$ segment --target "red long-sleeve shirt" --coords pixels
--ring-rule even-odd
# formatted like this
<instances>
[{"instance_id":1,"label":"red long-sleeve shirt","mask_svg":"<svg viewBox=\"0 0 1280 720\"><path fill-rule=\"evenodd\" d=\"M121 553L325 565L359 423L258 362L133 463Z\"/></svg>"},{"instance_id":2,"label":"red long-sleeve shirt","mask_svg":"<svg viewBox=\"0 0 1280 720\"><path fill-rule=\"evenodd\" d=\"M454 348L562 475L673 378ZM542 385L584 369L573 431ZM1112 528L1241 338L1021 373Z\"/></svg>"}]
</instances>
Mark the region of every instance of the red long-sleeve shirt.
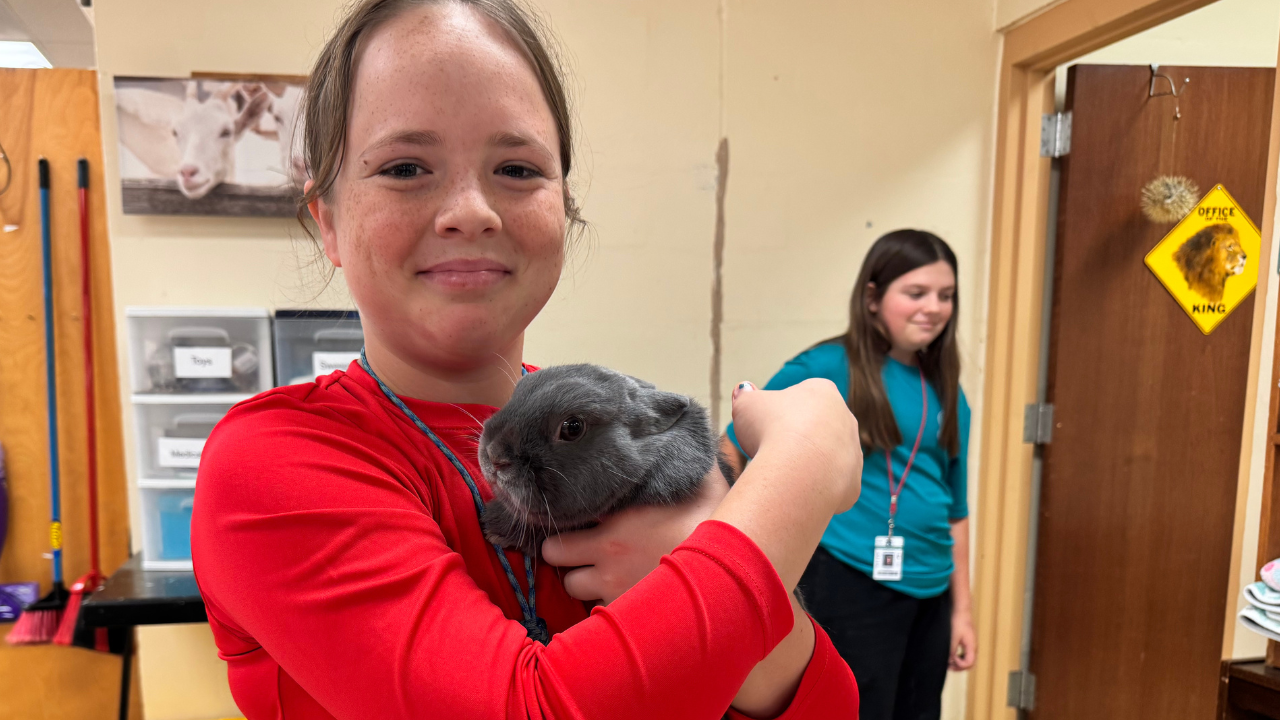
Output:
<instances>
[{"instance_id":1,"label":"red long-sleeve shirt","mask_svg":"<svg viewBox=\"0 0 1280 720\"><path fill-rule=\"evenodd\" d=\"M789 597L767 558L750 539L728 524L706 521L656 569L614 603L590 612L565 592L554 567L541 563L536 572L537 609L554 636L548 647L527 639L516 596L491 546L483 538L470 492L448 460L381 392L371 377L356 364L313 383L272 390L234 407L209 438L199 472L191 534L196 573L235 701L250 720L453 718L656 719L721 717L751 668L793 629ZM851 672L817 625L815 653L784 719L857 717L857 691ZM474 459L481 424L496 408L476 405L451 405L404 400L466 464L486 501L492 496ZM508 555L523 585L520 555Z\"/></svg>"}]
</instances>

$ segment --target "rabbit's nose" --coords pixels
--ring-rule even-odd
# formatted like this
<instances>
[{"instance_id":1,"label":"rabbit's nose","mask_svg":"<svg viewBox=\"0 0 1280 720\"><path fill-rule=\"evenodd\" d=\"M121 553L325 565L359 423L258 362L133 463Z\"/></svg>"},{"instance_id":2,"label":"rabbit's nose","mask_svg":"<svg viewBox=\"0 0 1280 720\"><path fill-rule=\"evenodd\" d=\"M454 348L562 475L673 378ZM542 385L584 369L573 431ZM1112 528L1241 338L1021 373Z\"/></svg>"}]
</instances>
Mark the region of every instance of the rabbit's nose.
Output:
<instances>
[{"instance_id":1,"label":"rabbit's nose","mask_svg":"<svg viewBox=\"0 0 1280 720\"><path fill-rule=\"evenodd\" d=\"M499 458L495 457L491 459L491 463L495 470L500 472L509 469L512 465L511 461L505 458Z\"/></svg>"}]
</instances>

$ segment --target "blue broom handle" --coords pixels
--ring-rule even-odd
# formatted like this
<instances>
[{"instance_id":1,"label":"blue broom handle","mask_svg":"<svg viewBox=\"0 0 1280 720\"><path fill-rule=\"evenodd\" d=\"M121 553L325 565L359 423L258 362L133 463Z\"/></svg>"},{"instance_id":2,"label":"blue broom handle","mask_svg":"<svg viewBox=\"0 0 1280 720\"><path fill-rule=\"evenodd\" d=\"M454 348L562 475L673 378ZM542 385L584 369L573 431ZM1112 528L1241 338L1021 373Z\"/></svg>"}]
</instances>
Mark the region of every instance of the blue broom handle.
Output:
<instances>
[{"instance_id":1,"label":"blue broom handle","mask_svg":"<svg viewBox=\"0 0 1280 720\"><path fill-rule=\"evenodd\" d=\"M60 516L60 485L57 408L53 281L50 206L49 196L50 185L48 160L41 158L39 163L44 293L44 310L47 378L46 382L50 452L51 484L51 522L50 537L53 565L53 581L60 584L63 580L62 561L62 544Z\"/></svg>"}]
</instances>

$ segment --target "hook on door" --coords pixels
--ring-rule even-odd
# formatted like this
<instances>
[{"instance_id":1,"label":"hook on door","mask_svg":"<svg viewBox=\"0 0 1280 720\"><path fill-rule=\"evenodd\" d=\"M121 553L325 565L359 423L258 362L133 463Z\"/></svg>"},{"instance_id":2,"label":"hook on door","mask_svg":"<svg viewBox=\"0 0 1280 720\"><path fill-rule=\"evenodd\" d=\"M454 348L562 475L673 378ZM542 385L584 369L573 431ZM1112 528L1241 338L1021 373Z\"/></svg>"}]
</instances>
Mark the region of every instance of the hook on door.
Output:
<instances>
[{"instance_id":1,"label":"hook on door","mask_svg":"<svg viewBox=\"0 0 1280 720\"><path fill-rule=\"evenodd\" d=\"M1174 120L1180 120L1179 97L1180 92L1184 90L1186 85L1190 82L1190 78L1184 78L1183 82L1179 85L1175 86L1174 80L1168 74L1162 74L1158 72L1159 64L1150 64L1151 75L1148 98L1154 97L1171 96L1175 98L1175 109ZM1169 90L1157 92L1157 81L1162 79L1167 82Z\"/></svg>"}]
</instances>

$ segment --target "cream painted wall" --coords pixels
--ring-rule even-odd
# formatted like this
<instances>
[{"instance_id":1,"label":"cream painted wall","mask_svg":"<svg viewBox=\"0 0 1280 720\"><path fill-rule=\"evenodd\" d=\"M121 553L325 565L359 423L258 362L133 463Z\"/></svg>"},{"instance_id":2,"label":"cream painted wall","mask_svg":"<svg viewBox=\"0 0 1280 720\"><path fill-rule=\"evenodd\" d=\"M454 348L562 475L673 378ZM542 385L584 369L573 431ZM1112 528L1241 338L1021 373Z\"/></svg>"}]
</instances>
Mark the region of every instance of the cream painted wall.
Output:
<instances>
[{"instance_id":1,"label":"cream painted wall","mask_svg":"<svg viewBox=\"0 0 1280 720\"><path fill-rule=\"evenodd\" d=\"M1140 55L1148 58L1144 63L1227 66L1275 66L1280 35L1280 0L1219 0L1211 4L1084 56L1073 62L1099 64L1136 62L1132 59Z\"/></svg>"},{"instance_id":2,"label":"cream painted wall","mask_svg":"<svg viewBox=\"0 0 1280 720\"><path fill-rule=\"evenodd\" d=\"M980 446L988 244L998 42L992 28L990 0L936 0L922 3L808 3L730 2L727 27L726 126L730 144L726 228L723 379L730 384L746 379L763 384L788 359L820 339L838 334L846 327L849 294L867 248L882 233L906 226L934 231L953 246L960 264L962 385L974 410L972 448ZM945 697L946 717L963 717L964 675L953 675ZM970 510L977 508L977 451L971 452ZM726 422L730 414L725 401L720 417Z\"/></svg>"},{"instance_id":3,"label":"cream painted wall","mask_svg":"<svg viewBox=\"0 0 1280 720\"><path fill-rule=\"evenodd\" d=\"M580 247L554 298L528 333L527 358L546 364L588 359L646 377L667 388L709 399L711 246L714 220L715 155L720 121L718 4L712 0L587 2L578 0L542 1L563 41L574 69L581 142L575 183L594 231L591 240ZM117 185L108 192L117 313L131 305L163 304L342 307L351 305L340 278L317 299L317 273L307 269L310 248L294 222L282 220L142 217L122 215ZM185 76L193 71L306 73L341 3L334 0L226 0L216 3L115 0L97 7L97 38L108 177L116 175L116 131L111 78L115 75ZM207 625L146 628L139 639L143 703L148 720L213 718L237 715ZM121 361L127 362L121 320ZM136 479L130 438L129 468Z\"/></svg>"},{"instance_id":4,"label":"cream painted wall","mask_svg":"<svg viewBox=\"0 0 1280 720\"><path fill-rule=\"evenodd\" d=\"M1064 1L1065 0L996 0L995 17L995 24L998 29L1005 30L1028 19Z\"/></svg>"},{"instance_id":5,"label":"cream painted wall","mask_svg":"<svg viewBox=\"0 0 1280 720\"><path fill-rule=\"evenodd\" d=\"M725 276L725 382L767 380L783 362L816 341L839 333L847 325L849 292L866 250L880 234L906 226L934 231L949 242L959 255L962 304L959 329L965 386L971 403L980 403L986 253L997 42L989 26L986 1L936 2L928 13L893 5L825 7L806 11L764 3L730 4L726 115L731 157L728 183Z\"/></svg>"},{"instance_id":6,"label":"cream painted wall","mask_svg":"<svg viewBox=\"0 0 1280 720\"><path fill-rule=\"evenodd\" d=\"M1275 67L1280 49L1280 0L1220 0L1212 4L1091 53L1058 68L1056 85L1059 107L1065 95L1066 69L1070 64L1138 64ZM1241 558L1236 571L1241 586L1255 581L1262 489L1268 433L1269 383L1265 380L1259 382ZM1276 322L1277 283L1273 281L1268 288L1259 378L1271 378ZM1259 657L1265 653L1265 638L1243 629L1238 624L1227 629L1231 658ZM1280 243L1273 243L1271 262L1263 265L1263 271L1274 272ZM1232 598L1238 608L1244 605L1243 597Z\"/></svg>"},{"instance_id":7,"label":"cream painted wall","mask_svg":"<svg viewBox=\"0 0 1280 720\"><path fill-rule=\"evenodd\" d=\"M561 38L577 85L579 129L577 187L593 232L576 254L551 302L529 329L526 356L540 364L587 361L608 365L650 380L661 386L710 400L710 283L715 213L716 169L714 155L719 137L719 17L717 0L612 0L540 0Z\"/></svg>"},{"instance_id":8,"label":"cream painted wall","mask_svg":"<svg viewBox=\"0 0 1280 720\"><path fill-rule=\"evenodd\" d=\"M1071 64L1194 65L1228 67L1275 67L1280 43L1280 0L1220 0L1214 3L1076 59L1058 67L1055 88L1059 107L1065 96L1066 68Z\"/></svg>"}]
</instances>

